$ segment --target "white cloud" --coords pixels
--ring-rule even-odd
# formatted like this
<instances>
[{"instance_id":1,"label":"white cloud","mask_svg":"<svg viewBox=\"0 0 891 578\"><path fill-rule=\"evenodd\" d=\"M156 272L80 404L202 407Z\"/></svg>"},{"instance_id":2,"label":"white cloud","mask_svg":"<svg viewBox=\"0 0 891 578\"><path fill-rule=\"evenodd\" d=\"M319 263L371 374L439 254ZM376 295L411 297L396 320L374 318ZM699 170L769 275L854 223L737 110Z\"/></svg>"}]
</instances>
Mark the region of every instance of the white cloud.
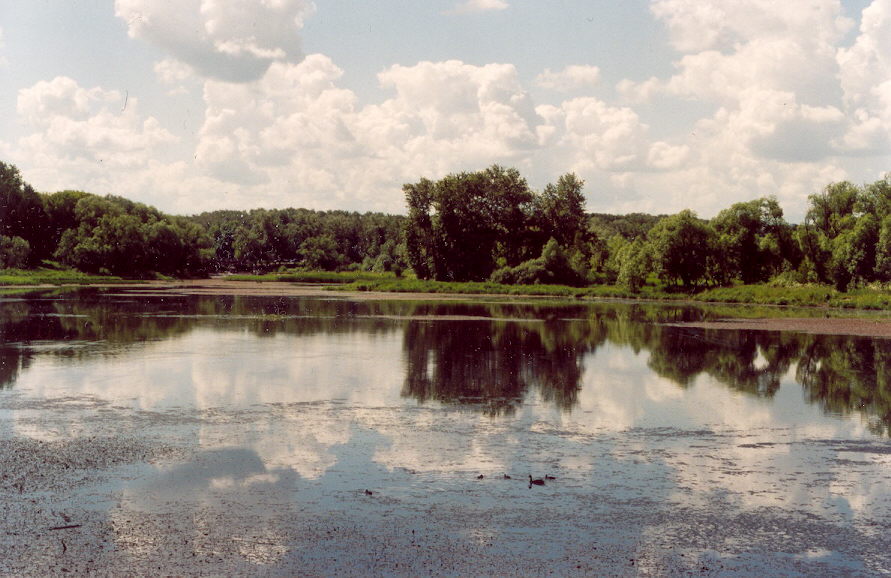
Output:
<instances>
[{"instance_id":1,"label":"white cloud","mask_svg":"<svg viewBox=\"0 0 891 578\"><path fill-rule=\"evenodd\" d=\"M8 61L3 52L5 48L5 45L3 29L4 28L0 27L0 68L8 66Z\"/></svg>"},{"instance_id":2,"label":"white cloud","mask_svg":"<svg viewBox=\"0 0 891 578\"><path fill-rule=\"evenodd\" d=\"M853 122L842 144L847 150L874 153L891 149L891 0L874 0L863 12L858 36L851 47L839 49L836 55L845 104L852 112Z\"/></svg>"},{"instance_id":3,"label":"white cloud","mask_svg":"<svg viewBox=\"0 0 891 578\"><path fill-rule=\"evenodd\" d=\"M466 0L457 4L447 13L454 14L465 14L506 10L509 6L508 2L501 0Z\"/></svg>"},{"instance_id":4,"label":"white cloud","mask_svg":"<svg viewBox=\"0 0 891 578\"><path fill-rule=\"evenodd\" d=\"M307 17L315 11L314 4L308 0L246 0L236 3L213 0L182 0L173 11L166 0L115 0L115 14L127 22L130 37L143 39L159 46L168 52L177 60L187 64L200 73L208 77L243 82L259 78L272 62L283 60L295 61L302 57L301 41L298 33Z\"/></svg>"},{"instance_id":5,"label":"white cloud","mask_svg":"<svg viewBox=\"0 0 891 578\"><path fill-rule=\"evenodd\" d=\"M879 45L888 39L891 0L877 0L864 12L859 35L851 49L838 48L851 25L836 0L792 0L780 4L767 0L744 0L730 3L717 0L652 0L651 13L666 25L671 43L679 52L673 76L638 81L622 80L615 88L628 103L667 107L673 99L683 99L703 114L684 137L669 145L652 144L647 165L667 171L658 175L634 172L620 184L633 189L670 191L670 207L693 206L706 216L734 201L775 193L793 218L799 217L808 195L832 180L847 178L842 157L858 151L871 155L888 145L891 132L883 106L883 83L891 79L887 66L890 50Z\"/></svg>"},{"instance_id":6,"label":"white cloud","mask_svg":"<svg viewBox=\"0 0 891 578\"><path fill-rule=\"evenodd\" d=\"M583 174L595 170L620 172L644 168L647 158L648 128L631 108L623 107L613 107L593 97L585 97L564 101L560 107L539 107L539 112L553 129L550 138L556 150L561 150L557 156L569 165L565 170L572 170Z\"/></svg>"},{"instance_id":7,"label":"white cloud","mask_svg":"<svg viewBox=\"0 0 891 578\"><path fill-rule=\"evenodd\" d=\"M569 65L562 70L555 72L547 69L536 77L536 84L543 88L567 92L571 90L595 86L599 82L600 76L600 71L598 67L587 65Z\"/></svg>"},{"instance_id":8,"label":"white cloud","mask_svg":"<svg viewBox=\"0 0 891 578\"><path fill-rule=\"evenodd\" d=\"M841 4L836 0L790 0L780 3L770 0L739 0L731 3L720 0L651 0L651 12L666 24L670 35L670 40L678 51L688 53L715 50L721 51L732 50L734 46L758 40L793 38L813 47L830 45L839 40L841 36L852 25L851 21L841 15Z\"/></svg>"},{"instance_id":9,"label":"white cloud","mask_svg":"<svg viewBox=\"0 0 891 578\"><path fill-rule=\"evenodd\" d=\"M157 78L160 83L169 85L181 83L192 76L193 72L190 66L177 60L171 59L166 59L155 64L154 69Z\"/></svg>"},{"instance_id":10,"label":"white cloud","mask_svg":"<svg viewBox=\"0 0 891 578\"><path fill-rule=\"evenodd\" d=\"M382 86L395 94L381 103L357 108L355 94L336 85L343 72L324 55L311 55L299 64L274 63L259 81L243 84L209 81L205 84L206 115L197 150L198 165L216 178L242 185L260 184L282 204L295 204L291 194L305 193L300 202L314 206L335 206L345 192L355 196L366 208L402 211L401 184L428 175L481 167L492 162L516 162L537 147L536 122L540 122L518 80L515 68L509 65L474 66L454 61L390 67L378 75Z\"/></svg>"},{"instance_id":11,"label":"white cloud","mask_svg":"<svg viewBox=\"0 0 891 578\"><path fill-rule=\"evenodd\" d=\"M50 81L42 81L18 92L18 115L27 123L30 133L16 143L12 156L28 168L28 179L45 190L51 191L66 188L81 188L94 192L113 192L120 194L141 189L124 186L118 189L118 184L138 180L140 172L151 171L158 163L154 159L161 155L164 147L178 140L153 117L143 118L140 112L138 99L99 87L83 88L70 78L58 77Z\"/></svg>"}]
</instances>

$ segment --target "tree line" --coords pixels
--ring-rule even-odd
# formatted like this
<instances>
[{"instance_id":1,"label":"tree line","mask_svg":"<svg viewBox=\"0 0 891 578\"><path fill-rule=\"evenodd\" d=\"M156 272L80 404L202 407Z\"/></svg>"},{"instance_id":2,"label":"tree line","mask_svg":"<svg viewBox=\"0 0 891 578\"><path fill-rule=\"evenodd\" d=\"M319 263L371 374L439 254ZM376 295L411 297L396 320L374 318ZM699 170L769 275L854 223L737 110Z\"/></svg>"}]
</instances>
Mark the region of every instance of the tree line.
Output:
<instances>
[{"instance_id":1,"label":"tree line","mask_svg":"<svg viewBox=\"0 0 891 578\"><path fill-rule=\"evenodd\" d=\"M184 277L203 276L220 271L266 271L282 267L333 270L357 269L401 272L405 267L400 251L404 217L373 213L295 209L209 212L189 217L167 215L152 207L113 195L103 196L68 190L50 194L39 193L23 180L16 166L0 162L0 268L34 268L50 261L90 273L106 273L128 277L144 277L158 274Z\"/></svg>"},{"instance_id":2,"label":"tree line","mask_svg":"<svg viewBox=\"0 0 891 578\"><path fill-rule=\"evenodd\" d=\"M788 283L828 283L843 291L852 284L891 283L891 173L876 182L860 186L847 182L832 183L811 197L803 224L788 224L775 197L770 196L734 204L711 219L701 219L690 209L671 215L590 215L585 212L584 182L570 172L536 194L516 170L495 165L482 171L450 175L436 182L426 179L403 186L408 212L405 235L407 260L418 278L448 281L490 281L508 283L559 283L577 285L614 282L634 292L650 281L683 291L738 282L749 284L777 280Z\"/></svg>"},{"instance_id":3,"label":"tree line","mask_svg":"<svg viewBox=\"0 0 891 578\"><path fill-rule=\"evenodd\" d=\"M711 219L702 219L688 209L672 215L612 215L587 213L582 180L570 172L535 192L516 169L494 165L481 171L456 173L435 181L425 178L403 186L408 215L290 209L209 212L191 216L173 216L115 195L101 196L79 191L39 193L26 183L15 166L0 162L0 268L34 268L51 261L87 272L139 277L154 275L201 276L220 271L269 271L286 268L396 272L410 269L418 278L448 281L490 281L508 284L554 283L581 286L598 283L617 284L634 293L650 282L681 290L736 283L824 283L845 291L849 286L891 282L891 174L871 184L833 183L809 197L807 214L800 225L787 222L776 199L769 196L732 205Z\"/></svg>"}]
</instances>

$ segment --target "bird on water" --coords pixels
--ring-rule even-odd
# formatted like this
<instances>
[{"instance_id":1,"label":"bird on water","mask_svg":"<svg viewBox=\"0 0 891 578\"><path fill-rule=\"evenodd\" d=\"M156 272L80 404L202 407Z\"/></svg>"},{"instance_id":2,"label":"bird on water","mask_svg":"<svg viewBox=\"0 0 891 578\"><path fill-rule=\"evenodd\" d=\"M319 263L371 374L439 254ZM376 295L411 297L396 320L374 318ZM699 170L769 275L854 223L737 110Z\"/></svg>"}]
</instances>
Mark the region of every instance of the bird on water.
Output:
<instances>
[{"instance_id":1,"label":"bird on water","mask_svg":"<svg viewBox=\"0 0 891 578\"><path fill-rule=\"evenodd\" d=\"M531 475L529 475L529 486L531 489L532 485L537 485L541 486L545 485L545 481L543 479L539 478L533 479Z\"/></svg>"},{"instance_id":2,"label":"bird on water","mask_svg":"<svg viewBox=\"0 0 891 578\"><path fill-rule=\"evenodd\" d=\"M556 477L549 474L546 474L545 476L545 480L555 480L556 478Z\"/></svg>"}]
</instances>

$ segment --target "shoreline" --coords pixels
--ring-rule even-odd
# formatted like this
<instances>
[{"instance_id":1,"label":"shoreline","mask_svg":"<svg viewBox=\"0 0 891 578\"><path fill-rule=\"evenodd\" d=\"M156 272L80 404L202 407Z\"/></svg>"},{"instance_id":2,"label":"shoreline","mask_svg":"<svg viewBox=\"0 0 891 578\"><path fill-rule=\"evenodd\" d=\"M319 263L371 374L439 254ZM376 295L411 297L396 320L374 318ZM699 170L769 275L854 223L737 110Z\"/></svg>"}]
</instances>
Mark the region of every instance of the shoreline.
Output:
<instances>
[{"instance_id":1,"label":"shoreline","mask_svg":"<svg viewBox=\"0 0 891 578\"><path fill-rule=\"evenodd\" d=\"M232 281L219 278L167 281L148 281L137 283L7 286L3 288L21 290L37 290L67 287L97 288L107 290L125 290L134 295L166 294L187 295L223 295L283 297L320 297L332 299L409 301L414 300L447 301L470 301L493 300L519 302L566 301L549 296L493 294L435 293L408 293L373 291L330 291L330 284L265 281ZM852 315L841 317L775 317L755 316L748 318L728 318L709 321L670 323L665 325L680 327L710 329L784 331L824 335L844 335L891 339L891 317L877 317L877 312L867 313L863 310L848 310L840 308L755 305L742 303L720 303L685 300L668 302L670 304L697 305L701 306L762 307L840 312ZM667 303L659 300L616 298L598 298L594 300L580 300L579 303L602 301L653 303Z\"/></svg>"}]
</instances>

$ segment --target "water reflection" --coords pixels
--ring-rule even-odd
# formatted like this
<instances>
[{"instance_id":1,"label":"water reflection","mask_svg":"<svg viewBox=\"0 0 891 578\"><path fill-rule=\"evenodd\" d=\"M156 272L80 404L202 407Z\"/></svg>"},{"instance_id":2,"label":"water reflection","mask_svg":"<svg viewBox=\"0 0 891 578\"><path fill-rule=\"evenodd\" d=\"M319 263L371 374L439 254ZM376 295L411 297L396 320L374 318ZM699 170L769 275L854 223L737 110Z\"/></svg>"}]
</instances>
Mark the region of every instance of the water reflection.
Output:
<instances>
[{"instance_id":1,"label":"water reflection","mask_svg":"<svg viewBox=\"0 0 891 578\"><path fill-rule=\"evenodd\" d=\"M833 415L859 415L874 434L891 434L891 349L886 341L869 338L666 326L662 322L702 319L703 311L692 307L627 304L556 306L552 305L423 303L397 301L355 302L334 298L330 300L233 296L147 296L119 295L94 291L63 297L0 299L0 387L11 388L38 358L49 358L62 367L80 368L87 361L125 355L131 350L199 334L209 347L224 335L290 339L297 357L312 352L341 364L345 350L357 363L366 360L404 373L400 395L423 405L432 401L478 409L490 415L514 415L531 393L555 409L570 413L577 405L585 374L596 355L607 344L641 354L651 372L685 389L705 375L739 393L770 400L790 373L803 388L806 400ZM275 361L256 343L239 359L219 360L222 368L212 379L218 388L243 388L233 376L263 375ZM278 394L258 395L254 401L288 401L292 379L269 379L265 387L285 389ZM401 354L362 346L377 339L401 341ZM200 348L199 340L188 343Z\"/></svg>"},{"instance_id":2,"label":"water reflection","mask_svg":"<svg viewBox=\"0 0 891 578\"><path fill-rule=\"evenodd\" d=\"M452 403L481 404L489 414L513 413L530 389L538 389L543 398L566 410L575 406L584 368L582 354L593 350L595 346L587 324L509 320L505 321L466 321L460 324L431 321L411 321L406 326L403 340L407 362L403 395L424 402L433 399Z\"/></svg>"}]
</instances>

